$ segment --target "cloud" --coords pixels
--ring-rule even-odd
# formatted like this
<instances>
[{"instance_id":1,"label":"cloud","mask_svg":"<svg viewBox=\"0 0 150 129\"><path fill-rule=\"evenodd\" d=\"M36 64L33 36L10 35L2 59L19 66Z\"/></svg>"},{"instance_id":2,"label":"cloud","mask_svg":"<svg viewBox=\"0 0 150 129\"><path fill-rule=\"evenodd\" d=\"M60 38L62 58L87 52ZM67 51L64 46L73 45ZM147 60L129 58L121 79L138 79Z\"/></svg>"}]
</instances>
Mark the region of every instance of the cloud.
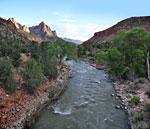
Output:
<instances>
[{"instance_id":1,"label":"cloud","mask_svg":"<svg viewBox=\"0 0 150 129\"><path fill-rule=\"evenodd\" d=\"M75 21L70 19L64 18L63 19L59 19L60 22L69 22L67 23L72 22L73 22Z\"/></svg>"},{"instance_id":2,"label":"cloud","mask_svg":"<svg viewBox=\"0 0 150 129\"><path fill-rule=\"evenodd\" d=\"M109 25L107 25L103 26L99 24L90 24L78 25L74 23L57 23L59 24L51 25L53 29L54 28L56 31L57 29L57 33L59 37L65 37L69 38L76 39L84 41L87 40L93 36L95 32L97 32L105 29L111 26Z\"/></svg>"},{"instance_id":3,"label":"cloud","mask_svg":"<svg viewBox=\"0 0 150 129\"><path fill-rule=\"evenodd\" d=\"M57 21L65 23L71 23L75 21L71 18L71 15L64 14L56 11L57 12L52 12L52 16L53 14L56 18L57 17L58 20Z\"/></svg>"},{"instance_id":4,"label":"cloud","mask_svg":"<svg viewBox=\"0 0 150 129\"><path fill-rule=\"evenodd\" d=\"M65 37L69 38L76 39L84 41L87 40L93 36L95 32L97 32L105 29L111 26L109 25L102 25L93 23L91 24L86 24L88 23L82 24L77 24L77 21L73 19L73 16L66 14L61 13L57 11L53 12L52 11L52 15L53 15L58 18L58 23L56 23L52 25L49 26L56 30L59 37Z\"/></svg>"}]
</instances>

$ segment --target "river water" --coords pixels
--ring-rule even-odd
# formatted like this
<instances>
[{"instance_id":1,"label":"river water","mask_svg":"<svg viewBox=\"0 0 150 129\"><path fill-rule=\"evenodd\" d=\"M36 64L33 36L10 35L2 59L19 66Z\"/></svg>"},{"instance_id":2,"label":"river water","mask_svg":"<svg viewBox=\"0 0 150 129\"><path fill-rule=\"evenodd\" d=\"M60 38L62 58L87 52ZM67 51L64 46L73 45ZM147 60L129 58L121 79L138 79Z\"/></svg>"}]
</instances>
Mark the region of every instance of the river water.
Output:
<instances>
[{"instance_id":1,"label":"river water","mask_svg":"<svg viewBox=\"0 0 150 129\"><path fill-rule=\"evenodd\" d=\"M94 67L90 66L91 65L86 63L82 61L73 62L75 61L71 61L69 62L68 62L71 66L73 70L72 78L69 79L68 86L66 90L59 100L56 101L48 106L48 108L44 109L41 113L38 119L35 123L31 129L129 129L127 117L125 113L121 110L117 109L115 109L115 106L119 104L116 99L110 95L114 93L115 93L112 82L109 79L108 74L107 74L102 70L98 70Z\"/></svg>"}]
</instances>

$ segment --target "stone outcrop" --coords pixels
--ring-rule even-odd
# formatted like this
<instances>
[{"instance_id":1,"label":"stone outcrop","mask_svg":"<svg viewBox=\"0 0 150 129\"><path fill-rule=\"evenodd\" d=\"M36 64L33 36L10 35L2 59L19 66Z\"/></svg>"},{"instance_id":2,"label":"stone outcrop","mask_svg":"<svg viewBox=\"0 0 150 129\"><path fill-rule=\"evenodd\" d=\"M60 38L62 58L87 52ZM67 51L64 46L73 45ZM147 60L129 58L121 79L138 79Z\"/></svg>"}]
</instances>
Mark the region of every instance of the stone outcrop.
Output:
<instances>
[{"instance_id":1,"label":"stone outcrop","mask_svg":"<svg viewBox=\"0 0 150 129\"><path fill-rule=\"evenodd\" d=\"M30 31L28 27L24 25L22 25L14 20L14 18L9 18L8 20L12 22L16 27L18 29L22 30L27 33L30 33Z\"/></svg>"},{"instance_id":2,"label":"stone outcrop","mask_svg":"<svg viewBox=\"0 0 150 129\"><path fill-rule=\"evenodd\" d=\"M121 21L115 25L105 30L98 32L95 33L93 37L83 43L83 45L90 45L104 42L109 41L111 41L114 36L115 36L118 31L125 29L125 30L129 30L133 28L138 28L136 27L144 28L149 31L150 31L150 16L146 16L144 17L133 17L126 19L122 21Z\"/></svg>"},{"instance_id":3,"label":"stone outcrop","mask_svg":"<svg viewBox=\"0 0 150 129\"><path fill-rule=\"evenodd\" d=\"M24 25L23 24L22 29L23 31L29 33L30 33L30 31L28 27Z\"/></svg>"},{"instance_id":4,"label":"stone outcrop","mask_svg":"<svg viewBox=\"0 0 150 129\"><path fill-rule=\"evenodd\" d=\"M22 27L22 25L21 24L16 22L14 19L15 18L9 18L8 21L10 21L15 25L17 29L21 29Z\"/></svg>"}]
</instances>

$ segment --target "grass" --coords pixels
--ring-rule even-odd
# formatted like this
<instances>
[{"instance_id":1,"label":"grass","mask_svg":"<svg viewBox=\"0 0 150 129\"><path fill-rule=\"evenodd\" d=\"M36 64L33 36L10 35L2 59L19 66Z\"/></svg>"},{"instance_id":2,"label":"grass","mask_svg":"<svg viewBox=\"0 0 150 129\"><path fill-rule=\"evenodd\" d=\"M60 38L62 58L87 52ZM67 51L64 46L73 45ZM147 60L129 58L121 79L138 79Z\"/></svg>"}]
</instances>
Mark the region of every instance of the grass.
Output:
<instances>
[{"instance_id":1,"label":"grass","mask_svg":"<svg viewBox=\"0 0 150 129\"><path fill-rule=\"evenodd\" d=\"M148 112L150 112L150 103L145 103L145 110Z\"/></svg>"},{"instance_id":2,"label":"grass","mask_svg":"<svg viewBox=\"0 0 150 129\"><path fill-rule=\"evenodd\" d=\"M140 101L140 98L136 96L135 95L132 99L131 97L131 102L137 105Z\"/></svg>"},{"instance_id":3,"label":"grass","mask_svg":"<svg viewBox=\"0 0 150 129\"><path fill-rule=\"evenodd\" d=\"M143 78L139 78L139 83L145 83L145 79Z\"/></svg>"},{"instance_id":4,"label":"grass","mask_svg":"<svg viewBox=\"0 0 150 129\"><path fill-rule=\"evenodd\" d=\"M143 113L136 113L135 116L135 120L136 122L141 121L145 120L144 119Z\"/></svg>"}]
</instances>

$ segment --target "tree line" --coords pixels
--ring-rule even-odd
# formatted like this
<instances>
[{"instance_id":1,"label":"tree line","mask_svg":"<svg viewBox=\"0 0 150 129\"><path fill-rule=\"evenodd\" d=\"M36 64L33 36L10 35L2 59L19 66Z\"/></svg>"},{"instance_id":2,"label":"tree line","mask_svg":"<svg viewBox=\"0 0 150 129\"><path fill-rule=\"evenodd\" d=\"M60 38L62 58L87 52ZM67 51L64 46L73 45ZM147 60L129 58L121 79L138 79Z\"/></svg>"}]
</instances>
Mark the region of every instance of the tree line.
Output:
<instances>
[{"instance_id":1,"label":"tree line","mask_svg":"<svg viewBox=\"0 0 150 129\"><path fill-rule=\"evenodd\" d=\"M33 91L33 89L42 84L48 79L52 80L53 79L57 78L58 71L57 66L60 65L61 67L62 60L63 60L65 56L67 60L75 59L76 61L77 57L77 47L75 44L65 41L62 39L58 38L54 43L47 41L40 43L34 41L30 41L27 43L21 43L15 40L14 41L10 40L0 41L0 80L2 87L7 90L5 91L11 92L15 91L18 85L20 80L18 82L15 78L16 75L21 76L23 82L21 86L22 88L27 89L31 94ZM29 60L25 61L26 62L22 61L21 54L24 54L29 57Z\"/></svg>"},{"instance_id":2,"label":"tree line","mask_svg":"<svg viewBox=\"0 0 150 129\"><path fill-rule=\"evenodd\" d=\"M149 32L142 28L133 28L135 29L127 30L123 30L117 33L117 35L113 38L112 43L112 47L106 51L99 50L97 53L97 58L99 62L99 64L102 64L108 67L110 73L117 76L121 79L129 79L133 80L138 77L143 76L147 76L148 79L150 79L149 70L149 62L150 42L150 32Z\"/></svg>"}]
</instances>

